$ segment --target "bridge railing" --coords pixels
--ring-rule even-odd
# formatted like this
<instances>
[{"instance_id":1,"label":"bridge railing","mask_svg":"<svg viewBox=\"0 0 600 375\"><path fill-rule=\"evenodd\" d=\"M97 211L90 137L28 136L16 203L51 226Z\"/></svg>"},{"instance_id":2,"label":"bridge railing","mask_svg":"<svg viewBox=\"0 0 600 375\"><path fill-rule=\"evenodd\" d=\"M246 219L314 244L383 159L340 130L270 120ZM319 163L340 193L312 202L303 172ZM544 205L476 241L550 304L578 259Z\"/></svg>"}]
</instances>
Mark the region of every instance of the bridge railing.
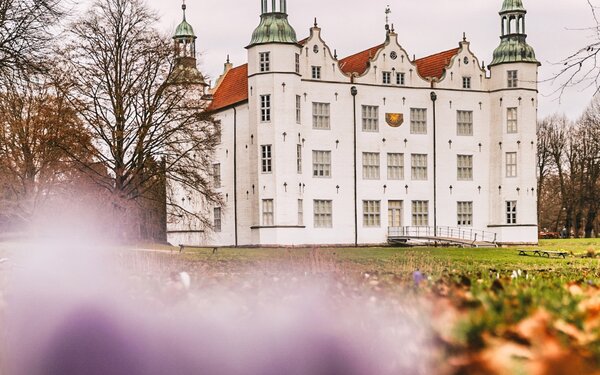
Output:
<instances>
[{"instance_id":1,"label":"bridge railing","mask_svg":"<svg viewBox=\"0 0 600 375\"><path fill-rule=\"evenodd\" d=\"M487 242L496 243L497 239L497 233L489 232L467 228L439 227L431 227L427 226L419 227L408 227L388 227L388 237L392 238L396 237L433 238L449 238L475 242Z\"/></svg>"}]
</instances>

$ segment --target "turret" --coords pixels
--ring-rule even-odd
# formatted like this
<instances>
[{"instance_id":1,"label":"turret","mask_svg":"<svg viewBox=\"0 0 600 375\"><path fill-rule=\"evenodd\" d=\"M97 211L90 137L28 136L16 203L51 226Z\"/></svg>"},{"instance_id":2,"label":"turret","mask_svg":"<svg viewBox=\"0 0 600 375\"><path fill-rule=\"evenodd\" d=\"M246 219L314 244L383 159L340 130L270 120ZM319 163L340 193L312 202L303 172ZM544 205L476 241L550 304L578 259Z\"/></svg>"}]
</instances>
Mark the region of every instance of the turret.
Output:
<instances>
[{"instance_id":1,"label":"turret","mask_svg":"<svg viewBox=\"0 0 600 375\"><path fill-rule=\"evenodd\" d=\"M522 62L539 64L535 57L535 53L532 47L527 44L526 40L527 36L525 32L525 17L527 12L523 6L522 0L504 0L502 8L499 13L501 17L501 45L494 51L493 60L490 67L500 64Z\"/></svg>"},{"instance_id":2,"label":"turret","mask_svg":"<svg viewBox=\"0 0 600 375\"><path fill-rule=\"evenodd\" d=\"M196 36L192 26L187 22L186 15L186 11L187 7L184 0L182 6L183 16L183 20L177 27L173 37L174 43L175 67L171 77L171 82L179 84L186 84L199 85L203 96L205 93L207 85L202 74L197 70L196 49Z\"/></svg>"}]
</instances>

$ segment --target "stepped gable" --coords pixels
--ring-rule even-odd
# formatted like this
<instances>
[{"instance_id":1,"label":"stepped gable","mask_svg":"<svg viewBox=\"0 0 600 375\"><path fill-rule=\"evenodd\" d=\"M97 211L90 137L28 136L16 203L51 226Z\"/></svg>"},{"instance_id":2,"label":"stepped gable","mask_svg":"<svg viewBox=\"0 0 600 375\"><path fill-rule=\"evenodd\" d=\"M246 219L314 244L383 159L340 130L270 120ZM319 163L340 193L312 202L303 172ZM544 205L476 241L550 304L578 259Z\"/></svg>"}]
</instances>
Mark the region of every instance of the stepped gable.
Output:
<instances>
[{"instance_id":1,"label":"stepped gable","mask_svg":"<svg viewBox=\"0 0 600 375\"><path fill-rule=\"evenodd\" d=\"M208 109L210 111L217 111L222 109L248 100L248 63L240 66L230 69L226 74L213 96L213 100Z\"/></svg>"},{"instance_id":2,"label":"stepped gable","mask_svg":"<svg viewBox=\"0 0 600 375\"><path fill-rule=\"evenodd\" d=\"M421 77L428 78L435 78L440 79L443 77L445 69L448 67L453 57L457 55L461 48L456 48L446 51L442 52L422 58L416 60L415 62L417 66L418 71Z\"/></svg>"}]
</instances>

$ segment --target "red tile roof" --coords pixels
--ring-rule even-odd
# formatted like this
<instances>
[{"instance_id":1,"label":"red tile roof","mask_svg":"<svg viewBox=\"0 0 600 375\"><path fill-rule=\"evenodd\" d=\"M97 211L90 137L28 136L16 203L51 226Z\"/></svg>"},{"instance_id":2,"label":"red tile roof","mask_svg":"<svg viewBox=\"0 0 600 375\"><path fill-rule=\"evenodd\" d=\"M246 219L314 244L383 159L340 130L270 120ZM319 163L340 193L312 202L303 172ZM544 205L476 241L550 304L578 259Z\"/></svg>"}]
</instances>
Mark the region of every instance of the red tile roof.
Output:
<instances>
[{"instance_id":1,"label":"red tile roof","mask_svg":"<svg viewBox=\"0 0 600 375\"><path fill-rule=\"evenodd\" d=\"M445 70L450 63L452 58L459 52L460 48L456 48L451 50L446 51L422 58L416 60L416 63L419 74L423 77L428 78L441 78Z\"/></svg>"},{"instance_id":2,"label":"red tile roof","mask_svg":"<svg viewBox=\"0 0 600 375\"><path fill-rule=\"evenodd\" d=\"M361 75L367 70L369 61L373 57L374 57L379 50L385 45L383 44L377 46L358 53L347 57L340 60L340 68L344 73L348 74L353 73L357 73Z\"/></svg>"},{"instance_id":3,"label":"red tile roof","mask_svg":"<svg viewBox=\"0 0 600 375\"><path fill-rule=\"evenodd\" d=\"M208 109L210 111L216 111L247 100L248 98L248 64L244 64L244 65L230 69L226 74L213 96L213 100Z\"/></svg>"}]
</instances>

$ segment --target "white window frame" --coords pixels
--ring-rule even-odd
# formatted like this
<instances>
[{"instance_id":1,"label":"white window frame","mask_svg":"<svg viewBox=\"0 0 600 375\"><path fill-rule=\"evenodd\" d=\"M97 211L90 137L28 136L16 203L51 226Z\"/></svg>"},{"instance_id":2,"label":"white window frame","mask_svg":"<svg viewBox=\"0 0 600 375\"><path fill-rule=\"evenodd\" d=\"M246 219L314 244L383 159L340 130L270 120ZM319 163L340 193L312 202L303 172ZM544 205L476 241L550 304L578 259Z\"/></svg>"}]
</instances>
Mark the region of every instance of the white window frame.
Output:
<instances>
[{"instance_id":1,"label":"white window frame","mask_svg":"<svg viewBox=\"0 0 600 375\"><path fill-rule=\"evenodd\" d=\"M261 112L260 110L261 117L261 121L262 123L266 123L271 122L271 97L270 93L265 95L260 95L260 104Z\"/></svg>"},{"instance_id":2,"label":"white window frame","mask_svg":"<svg viewBox=\"0 0 600 375\"><path fill-rule=\"evenodd\" d=\"M405 73L403 72L399 72L397 73L396 74L396 84L401 86L405 86L406 82L405 77Z\"/></svg>"},{"instance_id":3,"label":"white window frame","mask_svg":"<svg viewBox=\"0 0 600 375\"><path fill-rule=\"evenodd\" d=\"M507 71L507 87L510 88L517 88L518 86L518 71L516 70L511 70Z\"/></svg>"},{"instance_id":4,"label":"white window frame","mask_svg":"<svg viewBox=\"0 0 600 375\"><path fill-rule=\"evenodd\" d=\"M516 225L517 223L517 201L506 201L506 224L509 225Z\"/></svg>"},{"instance_id":5,"label":"white window frame","mask_svg":"<svg viewBox=\"0 0 600 375\"><path fill-rule=\"evenodd\" d=\"M473 181L473 155L457 155L457 181Z\"/></svg>"},{"instance_id":6,"label":"white window frame","mask_svg":"<svg viewBox=\"0 0 600 375\"><path fill-rule=\"evenodd\" d=\"M411 108L410 111L411 115L410 124L410 130L411 134L427 134L427 109L423 108Z\"/></svg>"},{"instance_id":7,"label":"white window frame","mask_svg":"<svg viewBox=\"0 0 600 375\"><path fill-rule=\"evenodd\" d=\"M457 227L473 227L473 201L468 202L457 202Z\"/></svg>"},{"instance_id":8,"label":"white window frame","mask_svg":"<svg viewBox=\"0 0 600 375\"><path fill-rule=\"evenodd\" d=\"M311 75L313 80L320 80L321 78L321 66L312 66L311 69L312 75Z\"/></svg>"},{"instance_id":9,"label":"white window frame","mask_svg":"<svg viewBox=\"0 0 600 375\"><path fill-rule=\"evenodd\" d=\"M331 151L321 150L313 150L313 178L331 178L332 173L331 166Z\"/></svg>"},{"instance_id":10,"label":"white window frame","mask_svg":"<svg viewBox=\"0 0 600 375\"><path fill-rule=\"evenodd\" d=\"M221 232L222 230L222 211L220 207L215 207L213 210L213 228L214 232Z\"/></svg>"},{"instance_id":11,"label":"white window frame","mask_svg":"<svg viewBox=\"0 0 600 375\"><path fill-rule=\"evenodd\" d=\"M363 200L363 227L374 228L381 227L381 201L373 200Z\"/></svg>"},{"instance_id":12,"label":"white window frame","mask_svg":"<svg viewBox=\"0 0 600 375\"><path fill-rule=\"evenodd\" d=\"M457 110L457 136L473 136L473 111L469 111Z\"/></svg>"},{"instance_id":13,"label":"white window frame","mask_svg":"<svg viewBox=\"0 0 600 375\"><path fill-rule=\"evenodd\" d=\"M296 122L297 124L301 124L301 97L300 95L296 95Z\"/></svg>"},{"instance_id":14,"label":"white window frame","mask_svg":"<svg viewBox=\"0 0 600 375\"><path fill-rule=\"evenodd\" d=\"M261 170L263 174L269 174L273 172L272 146L273 145L261 145Z\"/></svg>"},{"instance_id":15,"label":"white window frame","mask_svg":"<svg viewBox=\"0 0 600 375\"><path fill-rule=\"evenodd\" d=\"M260 72L269 72L270 70L270 52L260 52L259 55L259 68Z\"/></svg>"},{"instance_id":16,"label":"white window frame","mask_svg":"<svg viewBox=\"0 0 600 375\"><path fill-rule=\"evenodd\" d=\"M391 83L391 77L392 73L388 71L384 71L383 73L382 71L382 83L385 85L390 85Z\"/></svg>"},{"instance_id":17,"label":"white window frame","mask_svg":"<svg viewBox=\"0 0 600 375\"><path fill-rule=\"evenodd\" d=\"M404 153L387 153L387 180L404 180Z\"/></svg>"},{"instance_id":18,"label":"white window frame","mask_svg":"<svg viewBox=\"0 0 600 375\"><path fill-rule=\"evenodd\" d=\"M332 200L313 200L313 208L314 220L313 224L314 228L333 228L333 219L332 221L333 213L333 209Z\"/></svg>"},{"instance_id":19,"label":"white window frame","mask_svg":"<svg viewBox=\"0 0 600 375\"><path fill-rule=\"evenodd\" d=\"M215 188L219 188L222 186L221 175L221 166L219 163L215 163L214 165L213 163L213 183Z\"/></svg>"},{"instance_id":20,"label":"white window frame","mask_svg":"<svg viewBox=\"0 0 600 375\"><path fill-rule=\"evenodd\" d=\"M507 133L510 134L514 134L518 133L518 108L516 107L509 107L511 108L507 108Z\"/></svg>"},{"instance_id":21,"label":"white window frame","mask_svg":"<svg viewBox=\"0 0 600 375\"><path fill-rule=\"evenodd\" d=\"M262 226L266 227L270 227L274 226L274 200L272 199L263 199L262 202Z\"/></svg>"},{"instance_id":22,"label":"white window frame","mask_svg":"<svg viewBox=\"0 0 600 375\"><path fill-rule=\"evenodd\" d=\"M313 102L313 129L326 130L330 130L330 103Z\"/></svg>"},{"instance_id":23,"label":"white window frame","mask_svg":"<svg viewBox=\"0 0 600 375\"><path fill-rule=\"evenodd\" d=\"M412 226L417 227L425 227L429 226L429 201L411 201L412 215Z\"/></svg>"},{"instance_id":24,"label":"white window frame","mask_svg":"<svg viewBox=\"0 0 600 375\"><path fill-rule=\"evenodd\" d=\"M303 226L304 224L304 212L303 199L298 199L298 226Z\"/></svg>"},{"instance_id":25,"label":"white window frame","mask_svg":"<svg viewBox=\"0 0 600 375\"><path fill-rule=\"evenodd\" d=\"M415 181L424 181L428 180L428 154L411 154L411 179Z\"/></svg>"},{"instance_id":26,"label":"white window frame","mask_svg":"<svg viewBox=\"0 0 600 375\"><path fill-rule=\"evenodd\" d=\"M462 85L463 89L471 89L471 86L472 80L470 76L463 76L463 81Z\"/></svg>"},{"instance_id":27,"label":"white window frame","mask_svg":"<svg viewBox=\"0 0 600 375\"><path fill-rule=\"evenodd\" d=\"M296 53L295 56L295 71L298 75L300 72L300 54Z\"/></svg>"},{"instance_id":28,"label":"white window frame","mask_svg":"<svg viewBox=\"0 0 600 375\"><path fill-rule=\"evenodd\" d=\"M370 105L362 105L362 130L365 132L379 132L379 107Z\"/></svg>"},{"instance_id":29,"label":"white window frame","mask_svg":"<svg viewBox=\"0 0 600 375\"><path fill-rule=\"evenodd\" d=\"M506 177L509 178L514 178L518 176L518 157L517 152L508 152L507 151L505 160L506 164Z\"/></svg>"},{"instance_id":30,"label":"white window frame","mask_svg":"<svg viewBox=\"0 0 600 375\"><path fill-rule=\"evenodd\" d=\"M297 173L300 174L302 173L302 146L301 144L297 144L296 150L297 152Z\"/></svg>"},{"instance_id":31,"label":"white window frame","mask_svg":"<svg viewBox=\"0 0 600 375\"><path fill-rule=\"evenodd\" d=\"M362 153L363 177L364 180L380 180L380 153L366 152Z\"/></svg>"}]
</instances>

